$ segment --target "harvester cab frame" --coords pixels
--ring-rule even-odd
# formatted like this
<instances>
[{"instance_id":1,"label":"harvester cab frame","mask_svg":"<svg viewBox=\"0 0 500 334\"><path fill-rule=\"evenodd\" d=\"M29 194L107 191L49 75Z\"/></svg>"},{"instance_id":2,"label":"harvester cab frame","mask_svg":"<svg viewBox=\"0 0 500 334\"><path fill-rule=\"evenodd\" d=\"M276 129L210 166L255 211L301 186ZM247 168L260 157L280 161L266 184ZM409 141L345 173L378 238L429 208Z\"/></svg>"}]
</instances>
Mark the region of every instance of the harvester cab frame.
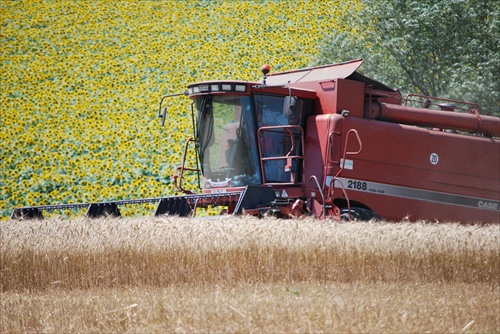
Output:
<instances>
[{"instance_id":1,"label":"harvester cab frame","mask_svg":"<svg viewBox=\"0 0 500 334\"><path fill-rule=\"evenodd\" d=\"M307 117L313 113L315 93L307 90L294 89L284 86L271 87L259 84L239 81L212 81L188 85L188 95L194 102L195 115L193 124L195 136L188 141L195 142L197 155L200 168L190 168L185 165L188 148L186 144L182 165L177 168L174 180L176 188L186 194L194 194L193 190L185 189L183 185L184 173L195 172L201 180L201 190L203 194L218 194L232 192L241 192L250 186L254 193L256 188L272 189L273 197L288 205L292 198L299 198L303 194L305 182L303 175L304 162L303 149L305 142L304 128ZM235 205L229 205L227 213L234 213ZM289 199L283 200L283 193Z\"/></svg>"},{"instance_id":2,"label":"harvester cab frame","mask_svg":"<svg viewBox=\"0 0 500 334\"><path fill-rule=\"evenodd\" d=\"M301 153L304 139L304 117L301 115L310 113L312 108L312 101L296 97L295 113L286 112L285 102L288 98L278 95L263 94L259 91L253 93L249 87L247 95L219 94L210 93L193 96L197 117L196 127L198 155L204 180L202 189L232 186L236 187L240 186L278 183L297 184L300 180L299 170L302 164L303 157ZM210 83L214 87L219 84ZM228 84L222 81L221 85Z\"/></svg>"}]
</instances>

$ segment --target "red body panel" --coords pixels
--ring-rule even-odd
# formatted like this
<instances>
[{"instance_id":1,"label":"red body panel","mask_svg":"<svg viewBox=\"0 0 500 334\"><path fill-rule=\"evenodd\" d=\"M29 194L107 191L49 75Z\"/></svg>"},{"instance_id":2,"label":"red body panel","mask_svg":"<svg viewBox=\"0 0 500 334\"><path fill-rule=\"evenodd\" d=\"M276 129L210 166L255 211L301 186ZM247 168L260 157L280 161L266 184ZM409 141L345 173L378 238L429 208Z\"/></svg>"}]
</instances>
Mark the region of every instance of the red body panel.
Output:
<instances>
[{"instance_id":1,"label":"red body panel","mask_svg":"<svg viewBox=\"0 0 500 334\"><path fill-rule=\"evenodd\" d=\"M313 116L308 119L305 134L306 132L304 158L304 173L305 175L304 180L309 181L312 176L316 176L321 185L325 185L327 175L333 176L339 167L341 149L340 149L342 141L341 136L343 116L335 114L323 115ZM316 188L315 184L308 182L307 186L313 189ZM332 144L329 144L328 138L331 138Z\"/></svg>"},{"instance_id":2,"label":"red body panel","mask_svg":"<svg viewBox=\"0 0 500 334\"><path fill-rule=\"evenodd\" d=\"M491 138L468 136L447 133L418 127L352 117L335 120L341 124L341 134L332 148L332 156L339 157L346 139L345 135L349 129L356 129L362 142L362 150L358 155L346 157L348 168L344 169L340 176L350 201L362 204L383 217L392 220L400 220L407 217L411 220L441 220L471 222L479 221L488 222L500 222L500 214L498 204L500 197L500 160L499 141ZM312 149L310 157L317 160L314 156L319 151L316 147L325 148L328 136L322 126L318 126L320 144ZM321 175L321 170L313 165L307 172ZM347 149L354 151L360 147L354 140ZM340 189L335 189L335 199L344 198ZM326 160L326 151L322 149L322 161ZM322 175L326 187L330 178ZM337 129L340 127L330 124L328 129ZM308 131L308 138L315 137ZM306 153L311 148L307 146Z\"/></svg>"}]
</instances>

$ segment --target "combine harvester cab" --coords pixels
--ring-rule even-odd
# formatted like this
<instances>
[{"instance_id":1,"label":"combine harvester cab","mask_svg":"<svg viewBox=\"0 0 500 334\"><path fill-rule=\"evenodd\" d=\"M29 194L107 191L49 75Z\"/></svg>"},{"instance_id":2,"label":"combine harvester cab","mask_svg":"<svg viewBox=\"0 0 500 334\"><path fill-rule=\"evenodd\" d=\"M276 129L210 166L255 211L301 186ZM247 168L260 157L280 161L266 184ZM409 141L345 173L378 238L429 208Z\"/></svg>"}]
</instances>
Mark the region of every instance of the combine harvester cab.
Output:
<instances>
[{"instance_id":1,"label":"combine harvester cab","mask_svg":"<svg viewBox=\"0 0 500 334\"><path fill-rule=\"evenodd\" d=\"M164 98L186 94L192 101L192 116L194 135L186 143L182 164L173 177L177 189L184 192L183 196L94 203L16 208L11 218L39 218L43 210L80 206L88 208L87 216L119 215L118 205L157 202L156 215L168 214L184 216L194 215L198 208L220 206L226 214L274 215L281 217L312 215L320 218L355 219L417 220L498 223L500 219L500 118L481 115L477 105L425 96L409 95L403 99L399 92L356 72L363 60L270 74L268 65L263 66L264 79L260 82L228 81L209 81L189 85L187 92L165 96L160 103L159 115L164 125L167 107L162 109ZM195 173L198 179L199 192L185 189L183 182L186 173ZM185 166L190 145L195 147L197 167L193 168Z\"/></svg>"}]
</instances>

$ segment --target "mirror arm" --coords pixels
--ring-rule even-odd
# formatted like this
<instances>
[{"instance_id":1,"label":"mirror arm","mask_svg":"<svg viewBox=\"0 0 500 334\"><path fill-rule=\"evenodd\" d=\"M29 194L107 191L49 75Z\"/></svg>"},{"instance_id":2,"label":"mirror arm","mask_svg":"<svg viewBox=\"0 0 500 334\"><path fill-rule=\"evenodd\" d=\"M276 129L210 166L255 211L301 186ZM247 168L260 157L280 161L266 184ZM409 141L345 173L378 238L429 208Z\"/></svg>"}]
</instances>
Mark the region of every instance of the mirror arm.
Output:
<instances>
[{"instance_id":1,"label":"mirror arm","mask_svg":"<svg viewBox=\"0 0 500 334\"><path fill-rule=\"evenodd\" d=\"M169 94L162 97L162 98L159 105L158 114L158 118L161 118L161 125L163 128L165 122L167 107L165 106L162 111L162 105L165 98L170 97L178 96L183 95L188 95L188 93L187 91L183 91L185 92L179 93Z\"/></svg>"}]
</instances>

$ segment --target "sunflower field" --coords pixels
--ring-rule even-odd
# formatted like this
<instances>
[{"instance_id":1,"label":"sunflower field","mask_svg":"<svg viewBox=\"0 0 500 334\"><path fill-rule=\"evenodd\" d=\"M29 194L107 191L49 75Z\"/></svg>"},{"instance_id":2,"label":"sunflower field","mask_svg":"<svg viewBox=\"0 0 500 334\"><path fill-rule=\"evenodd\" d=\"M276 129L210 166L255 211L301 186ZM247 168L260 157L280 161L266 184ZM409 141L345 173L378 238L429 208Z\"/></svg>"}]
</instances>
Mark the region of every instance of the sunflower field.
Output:
<instances>
[{"instance_id":1,"label":"sunflower field","mask_svg":"<svg viewBox=\"0 0 500 334\"><path fill-rule=\"evenodd\" d=\"M189 83L206 80L223 79L259 81L261 64L270 63L274 72L308 67L317 54L323 38L334 31L345 32L351 29L342 19L345 13L359 10L359 0L301 1L48 1L0 1L0 50L1 82L0 99L1 123L0 218L7 219L14 207L23 206L165 196L174 194L171 177L175 168L180 164L185 142L192 135L189 99L183 96L167 100L169 111L165 127L161 128L157 117L159 101L163 95L183 92ZM126 214L139 213L137 208Z\"/></svg>"}]
</instances>

